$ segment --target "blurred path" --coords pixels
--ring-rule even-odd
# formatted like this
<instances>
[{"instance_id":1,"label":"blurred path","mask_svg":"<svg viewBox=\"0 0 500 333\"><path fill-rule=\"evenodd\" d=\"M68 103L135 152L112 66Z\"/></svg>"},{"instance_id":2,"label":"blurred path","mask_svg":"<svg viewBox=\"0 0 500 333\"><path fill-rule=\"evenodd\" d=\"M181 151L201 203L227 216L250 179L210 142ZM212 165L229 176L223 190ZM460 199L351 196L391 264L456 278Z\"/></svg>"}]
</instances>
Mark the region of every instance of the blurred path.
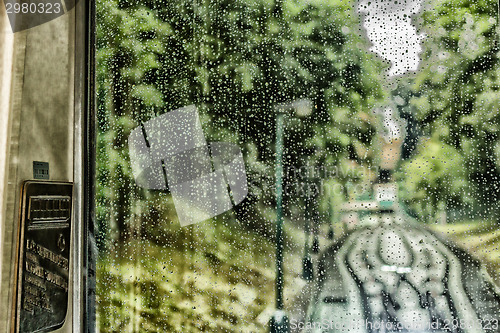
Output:
<instances>
[{"instance_id":1,"label":"blurred path","mask_svg":"<svg viewBox=\"0 0 500 333\"><path fill-rule=\"evenodd\" d=\"M493 286L483 274L478 263L467 254L446 244L428 231L419 227L393 222L356 230L346 237L338 250L332 247L324 252L320 259L318 270L317 292L313 297L308 314L310 332L500 332L500 296L495 293Z\"/></svg>"}]
</instances>

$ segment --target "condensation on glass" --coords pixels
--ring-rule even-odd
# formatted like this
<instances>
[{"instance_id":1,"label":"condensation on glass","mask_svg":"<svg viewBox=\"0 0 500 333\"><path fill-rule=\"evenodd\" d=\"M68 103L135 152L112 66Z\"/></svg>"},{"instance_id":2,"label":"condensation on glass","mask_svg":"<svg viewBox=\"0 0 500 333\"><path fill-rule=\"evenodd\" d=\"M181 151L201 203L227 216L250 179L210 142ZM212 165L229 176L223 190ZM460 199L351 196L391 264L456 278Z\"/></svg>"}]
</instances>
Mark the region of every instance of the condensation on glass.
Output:
<instances>
[{"instance_id":1,"label":"condensation on glass","mask_svg":"<svg viewBox=\"0 0 500 333\"><path fill-rule=\"evenodd\" d=\"M499 231L500 169L499 91L500 86L498 2L494 0L310 1L273 0L199 1L98 1L96 14L97 184L97 327L102 332L446 332L500 332L500 236Z\"/></svg>"}]
</instances>

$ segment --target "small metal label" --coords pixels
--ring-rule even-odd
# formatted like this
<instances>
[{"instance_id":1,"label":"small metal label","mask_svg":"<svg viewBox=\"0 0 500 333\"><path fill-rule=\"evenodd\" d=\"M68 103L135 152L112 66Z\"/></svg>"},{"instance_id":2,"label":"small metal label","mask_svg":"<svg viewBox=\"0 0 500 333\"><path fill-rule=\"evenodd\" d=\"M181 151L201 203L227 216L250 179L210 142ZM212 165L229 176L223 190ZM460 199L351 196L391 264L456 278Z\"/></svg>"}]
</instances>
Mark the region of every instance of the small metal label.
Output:
<instances>
[{"instance_id":1,"label":"small metal label","mask_svg":"<svg viewBox=\"0 0 500 333\"><path fill-rule=\"evenodd\" d=\"M24 184L22 200L21 221L19 233L19 255L17 261L18 272L16 294L16 325L15 332L29 333L34 332L43 332L61 327L65 320L68 304L68 299L70 256L72 193L72 184L68 183L44 182L29 181Z\"/></svg>"},{"instance_id":2,"label":"small metal label","mask_svg":"<svg viewBox=\"0 0 500 333\"><path fill-rule=\"evenodd\" d=\"M48 162L44 162L34 161L33 164L33 178L35 179L39 179L48 180L49 178L49 164Z\"/></svg>"}]
</instances>

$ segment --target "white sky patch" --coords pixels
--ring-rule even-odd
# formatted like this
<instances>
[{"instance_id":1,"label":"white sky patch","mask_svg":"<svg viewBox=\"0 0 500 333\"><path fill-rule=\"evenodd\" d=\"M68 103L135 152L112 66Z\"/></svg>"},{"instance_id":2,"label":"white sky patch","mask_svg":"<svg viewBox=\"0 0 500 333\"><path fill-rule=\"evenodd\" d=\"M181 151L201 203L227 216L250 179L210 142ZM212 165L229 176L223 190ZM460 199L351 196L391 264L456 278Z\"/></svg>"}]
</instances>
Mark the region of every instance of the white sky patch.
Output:
<instances>
[{"instance_id":1,"label":"white sky patch","mask_svg":"<svg viewBox=\"0 0 500 333\"><path fill-rule=\"evenodd\" d=\"M421 34L417 34L416 28L412 25L411 20L412 15L418 13L421 7L422 0L361 0L358 6L358 10L364 14L364 25L368 37L372 44L371 51L375 52L385 59L391 62L392 66L389 71L390 76L401 75L409 71L416 71L420 61L419 55L422 49L420 44L425 35Z\"/></svg>"}]
</instances>

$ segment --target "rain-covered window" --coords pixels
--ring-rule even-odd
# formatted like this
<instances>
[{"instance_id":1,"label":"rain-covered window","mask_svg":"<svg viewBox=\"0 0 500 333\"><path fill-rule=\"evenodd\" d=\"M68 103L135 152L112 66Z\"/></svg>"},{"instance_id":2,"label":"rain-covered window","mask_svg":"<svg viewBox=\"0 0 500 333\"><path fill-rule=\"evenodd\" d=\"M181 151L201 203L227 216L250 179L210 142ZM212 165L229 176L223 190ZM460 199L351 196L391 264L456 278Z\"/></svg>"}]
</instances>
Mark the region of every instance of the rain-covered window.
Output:
<instances>
[{"instance_id":1,"label":"rain-covered window","mask_svg":"<svg viewBox=\"0 0 500 333\"><path fill-rule=\"evenodd\" d=\"M100 332L448 332L459 333L500 332L500 94L499 3L495 0L209 0L98 0L96 53L97 145L97 327Z\"/></svg>"}]
</instances>

